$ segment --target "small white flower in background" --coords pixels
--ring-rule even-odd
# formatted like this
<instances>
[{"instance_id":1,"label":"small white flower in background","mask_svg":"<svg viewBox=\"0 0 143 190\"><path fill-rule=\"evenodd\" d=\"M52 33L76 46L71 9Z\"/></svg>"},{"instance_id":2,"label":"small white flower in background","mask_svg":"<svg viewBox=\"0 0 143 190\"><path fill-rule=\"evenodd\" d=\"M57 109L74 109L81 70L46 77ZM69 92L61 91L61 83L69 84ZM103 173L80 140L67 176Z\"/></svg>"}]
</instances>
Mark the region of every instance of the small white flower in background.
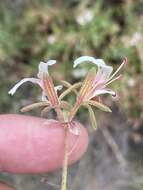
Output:
<instances>
[{"instance_id":1,"label":"small white flower in background","mask_svg":"<svg viewBox=\"0 0 143 190\"><path fill-rule=\"evenodd\" d=\"M48 36L47 40L49 44L54 44L56 42L56 38L55 35L48 35Z\"/></svg>"},{"instance_id":2,"label":"small white flower in background","mask_svg":"<svg viewBox=\"0 0 143 190\"><path fill-rule=\"evenodd\" d=\"M130 78L130 80L129 78L127 82L129 87L134 87L136 84L136 82L134 78Z\"/></svg>"},{"instance_id":3,"label":"small white flower in background","mask_svg":"<svg viewBox=\"0 0 143 190\"><path fill-rule=\"evenodd\" d=\"M37 84L41 87L42 91L42 101L46 101L47 99L47 98L43 82L44 79L43 78L45 73L48 74L48 67L56 63L56 60L49 60L49 61L45 63L46 62L40 62L37 76L39 78L25 78L21 80L21 81L14 85L14 87L7 93L13 95L14 95L17 90L20 86L26 82L31 82L35 84ZM61 90L62 88L62 86L60 85L55 87L55 91L57 92L57 90Z\"/></svg>"},{"instance_id":4,"label":"small white flower in background","mask_svg":"<svg viewBox=\"0 0 143 190\"><path fill-rule=\"evenodd\" d=\"M85 10L78 15L76 19L77 23L83 26L91 22L94 16L92 11L87 9L88 10Z\"/></svg>"},{"instance_id":5,"label":"small white flower in background","mask_svg":"<svg viewBox=\"0 0 143 190\"><path fill-rule=\"evenodd\" d=\"M143 38L142 39L142 34L138 32L135 32L132 37L130 41L130 45L133 46L138 46L139 42L140 44L141 42Z\"/></svg>"}]
</instances>

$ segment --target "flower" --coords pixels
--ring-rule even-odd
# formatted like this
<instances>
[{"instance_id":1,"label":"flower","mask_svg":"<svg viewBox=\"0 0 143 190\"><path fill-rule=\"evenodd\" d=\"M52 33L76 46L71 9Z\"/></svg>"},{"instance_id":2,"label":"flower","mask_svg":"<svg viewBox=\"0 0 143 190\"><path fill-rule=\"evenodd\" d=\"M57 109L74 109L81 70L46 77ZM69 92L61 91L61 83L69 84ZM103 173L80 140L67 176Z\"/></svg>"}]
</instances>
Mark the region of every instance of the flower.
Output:
<instances>
[{"instance_id":1,"label":"flower","mask_svg":"<svg viewBox=\"0 0 143 190\"><path fill-rule=\"evenodd\" d=\"M83 26L84 26L92 21L94 16L92 11L88 9L86 9L86 10L82 12L78 15L76 19L77 23Z\"/></svg>"},{"instance_id":2,"label":"flower","mask_svg":"<svg viewBox=\"0 0 143 190\"><path fill-rule=\"evenodd\" d=\"M97 69L97 73L95 73L95 69L91 69L89 75L92 75L93 72L93 77L90 78L92 78L90 82L91 83L93 83L90 86L90 90L86 93L84 98L85 100L89 100L93 98L102 94L111 94L112 96L116 96L116 93L113 91L107 88L108 85L114 81L120 78L121 76L121 74L117 76L116 76L117 74L123 66L127 61L125 58L123 62L116 71L112 74L113 70L113 67L111 66L106 65L104 61L101 59L96 59L92 57L88 56L82 56L74 61L74 68L78 65L84 62L88 61L94 64L98 67ZM87 81L87 79L84 80ZM85 86L81 87L84 88L84 87ZM87 78L89 77L88 75ZM82 92L82 89L81 90Z\"/></svg>"},{"instance_id":3,"label":"flower","mask_svg":"<svg viewBox=\"0 0 143 190\"><path fill-rule=\"evenodd\" d=\"M135 32L131 38L130 43L131 46L136 46L136 47L140 45L138 44L141 44L143 39L142 34L139 32Z\"/></svg>"},{"instance_id":4,"label":"flower","mask_svg":"<svg viewBox=\"0 0 143 190\"><path fill-rule=\"evenodd\" d=\"M14 95L14 94L20 86L26 82L33 82L31 83L37 84L41 87L42 91L42 101L46 101L47 99L47 88L44 81L46 79L43 79L47 76L49 76L48 71L48 67L56 63L56 60L50 60L45 63L46 62L40 62L37 76L39 78L25 78L21 80L21 81L16 84L15 85L8 93L9 94ZM62 89L62 85L61 85L54 87L54 88L57 93L57 90L61 90Z\"/></svg>"},{"instance_id":5,"label":"flower","mask_svg":"<svg viewBox=\"0 0 143 190\"><path fill-rule=\"evenodd\" d=\"M109 84L118 79L121 77L121 74L117 75L120 70L127 61L125 58L123 62L116 71L112 74L113 70L113 67L111 66L106 65L103 59L95 59L94 57L88 56L81 56L74 61L74 65L73 66L74 68L78 65L84 62L90 62L95 65L96 65L97 69L97 73L96 70L96 68L94 67L89 71L83 83L77 98L76 103L71 112L70 120L71 118L71 121L81 104L88 103L94 105L94 107L96 103L96 107L101 107L103 111L103 107L104 107L104 111L109 111L109 109L102 104L99 103L95 101L99 95L106 94L111 94L112 96L116 96L116 93L112 90L106 87L109 85Z\"/></svg>"}]
</instances>

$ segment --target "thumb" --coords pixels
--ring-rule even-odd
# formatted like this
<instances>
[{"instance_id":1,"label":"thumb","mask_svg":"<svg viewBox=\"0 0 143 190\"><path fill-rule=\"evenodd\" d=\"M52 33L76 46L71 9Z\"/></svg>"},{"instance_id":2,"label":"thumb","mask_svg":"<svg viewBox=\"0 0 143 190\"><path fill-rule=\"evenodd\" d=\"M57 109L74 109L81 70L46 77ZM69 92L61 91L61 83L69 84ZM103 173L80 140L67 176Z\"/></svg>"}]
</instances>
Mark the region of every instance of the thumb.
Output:
<instances>
[{"instance_id":1,"label":"thumb","mask_svg":"<svg viewBox=\"0 0 143 190\"><path fill-rule=\"evenodd\" d=\"M0 190L13 190L15 189L3 183L0 183Z\"/></svg>"},{"instance_id":2,"label":"thumb","mask_svg":"<svg viewBox=\"0 0 143 190\"><path fill-rule=\"evenodd\" d=\"M0 171L16 173L41 173L55 170L62 167L63 158L64 154L64 129L58 121L52 120L48 120L34 117L17 115L1 115L0 118ZM88 136L86 131L84 127L79 124L80 123L75 122L75 125L80 128L80 135L76 136L70 133L69 134L69 153L76 142L76 145L72 152L69 156L69 164L73 163L79 159L80 159L83 154L86 150L88 142Z\"/></svg>"}]
</instances>

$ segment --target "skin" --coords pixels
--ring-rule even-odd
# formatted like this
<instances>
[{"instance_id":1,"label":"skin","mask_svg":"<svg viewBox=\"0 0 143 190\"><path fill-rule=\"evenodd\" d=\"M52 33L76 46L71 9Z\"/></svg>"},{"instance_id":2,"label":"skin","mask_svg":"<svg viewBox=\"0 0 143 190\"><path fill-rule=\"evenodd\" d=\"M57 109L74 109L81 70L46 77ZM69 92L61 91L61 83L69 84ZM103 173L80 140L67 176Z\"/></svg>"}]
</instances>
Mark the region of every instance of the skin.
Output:
<instances>
[{"instance_id":1,"label":"skin","mask_svg":"<svg viewBox=\"0 0 143 190\"><path fill-rule=\"evenodd\" d=\"M7 185L3 183L0 183L0 190L16 190L10 186Z\"/></svg>"},{"instance_id":2,"label":"skin","mask_svg":"<svg viewBox=\"0 0 143 190\"><path fill-rule=\"evenodd\" d=\"M63 143L64 145L64 130L62 125L58 121L54 120L48 120L35 117L18 115L9 114L5 115L1 115L0 118L0 172L19 173L31 173L35 174L53 171L62 167L63 158L64 152ZM88 137L87 133L85 129L82 125L77 122L74 122L74 125L80 129L80 135L77 136L70 133L68 138L69 140L69 165L79 160L86 150L88 145ZM9 190L12 188L5 187L1 183L0 190Z\"/></svg>"}]
</instances>

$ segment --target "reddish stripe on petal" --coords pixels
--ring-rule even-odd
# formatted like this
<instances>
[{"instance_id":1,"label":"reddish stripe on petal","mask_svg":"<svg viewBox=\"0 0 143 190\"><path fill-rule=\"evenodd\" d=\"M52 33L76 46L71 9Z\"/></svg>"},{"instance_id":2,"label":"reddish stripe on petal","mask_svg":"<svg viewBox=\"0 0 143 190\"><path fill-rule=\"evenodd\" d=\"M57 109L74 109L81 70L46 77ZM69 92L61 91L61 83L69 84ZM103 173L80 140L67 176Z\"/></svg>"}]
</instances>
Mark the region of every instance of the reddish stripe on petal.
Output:
<instances>
[{"instance_id":1,"label":"reddish stripe on petal","mask_svg":"<svg viewBox=\"0 0 143 190\"><path fill-rule=\"evenodd\" d=\"M96 70L94 68L90 70L87 75L84 81L83 80L83 84L78 95L76 102L70 113L69 120L71 121L74 117L80 106L83 102L89 100L87 99L88 95L92 89L93 87L93 82L95 78L96 74Z\"/></svg>"},{"instance_id":2,"label":"reddish stripe on petal","mask_svg":"<svg viewBox=\"0 0 143 190\"><path fill-rule=\"evenodd\" d=\"M93 82L95 78L95 70L91 69L87 75L84 81L80 91L79 94L78 99L84 100L90 91L92 90L93 86Z\"/></svg>"},{"instance_id":3,"label":"reddish stripe on petal","mask_svg":"<svg viewBox=\"0 0 143 190\"><path fill-rule=\"evenodd\" d=\"M43 76L43 79L44 89L47 95L49 100L53 106L55 106L59 104L58 98L54 88L53 80L52 79L49 75L45 73Z\"/></svg>"}]
</instances>

